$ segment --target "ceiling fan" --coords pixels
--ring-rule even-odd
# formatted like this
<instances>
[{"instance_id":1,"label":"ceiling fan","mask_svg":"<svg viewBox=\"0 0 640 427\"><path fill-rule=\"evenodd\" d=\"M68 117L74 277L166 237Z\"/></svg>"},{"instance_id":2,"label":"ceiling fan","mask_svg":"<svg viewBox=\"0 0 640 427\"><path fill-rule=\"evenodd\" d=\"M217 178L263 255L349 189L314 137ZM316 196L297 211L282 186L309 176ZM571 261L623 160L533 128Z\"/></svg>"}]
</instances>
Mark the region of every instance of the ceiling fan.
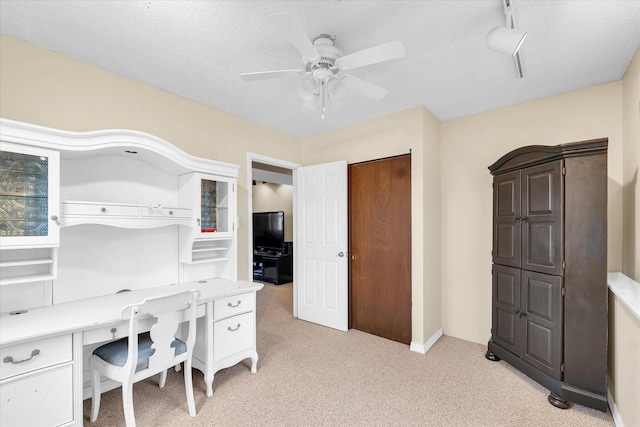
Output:
<instances>
[{"instance_id":1,"label":"ceiling fan","mask_svg":"<svg viewBox=\"0 0 640 427\"><path fill-rule=\"evenodd\" d=\"M350 75L344 74L342 70L350 70L373 64L400 58L405 55L405 49L399 41L393 41L346 55L334 46L335 37L327 34L320 34L311 41L307 36L295 18L287 13L278 13L269 15L281 29L287 38L302 55L303 68L283 70L241 73L240 78L249 81L288 77L301 77L297 87L297 91L303 100L305 107L315 110L320 109L323 119L328 105L337 107L346 89L356 92L375 100L379 100L387 96L388 90L377 85Z\"/></svg>"}]
</instances>

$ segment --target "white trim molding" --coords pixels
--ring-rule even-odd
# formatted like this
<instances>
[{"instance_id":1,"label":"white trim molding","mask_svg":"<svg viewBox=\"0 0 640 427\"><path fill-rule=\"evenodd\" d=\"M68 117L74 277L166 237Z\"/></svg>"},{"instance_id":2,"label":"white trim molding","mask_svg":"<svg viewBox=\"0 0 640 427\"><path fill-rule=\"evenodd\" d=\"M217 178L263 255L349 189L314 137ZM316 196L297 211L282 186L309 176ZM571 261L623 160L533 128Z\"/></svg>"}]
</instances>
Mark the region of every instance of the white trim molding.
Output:
<instances>
[{"instance_id":1,"label":"white trim molding","mask_svg":"<svg viewBox=\"0 0 640 427\"><path fill-rule=\"evenodd\" d=\"M239 173L240 166L193 156L183 151L169 142L155 136L134 130L112 129L87 132L77 132L67 131L1 118L0 123L0 136L3 142L9 142L51 149L60 151L62 159L73 158L102 154L135 155L139 159L167 172L179 175L194 172L208 173L237 178Z\"/></svg>"},{"instance_id":2,"label":"white trim molding","mask_svg":"<svg viewBox=\"0 0 640 427\"><path fill-rule=\"evenodd\" d=\"M618 411L612 396L611 390L608 387L607 394L607 399L609 407L611 413L616 427L624 427L624 425Z\"/></svg>"},{"instance_id":3,"label":"white trim molding","mask_svg":"<svg viewBox=\"0 0 640 427\"><path fill-rule=\"evenodd\" d=\"M442 328L439 328L434 335L429 338L424 344L419 344L413 341L411 342L410 346L410 350L416 352L423 354L426 354L430 349L438 340L439 338L443 336L443 332Z\"/></svg>"}]
</instances>

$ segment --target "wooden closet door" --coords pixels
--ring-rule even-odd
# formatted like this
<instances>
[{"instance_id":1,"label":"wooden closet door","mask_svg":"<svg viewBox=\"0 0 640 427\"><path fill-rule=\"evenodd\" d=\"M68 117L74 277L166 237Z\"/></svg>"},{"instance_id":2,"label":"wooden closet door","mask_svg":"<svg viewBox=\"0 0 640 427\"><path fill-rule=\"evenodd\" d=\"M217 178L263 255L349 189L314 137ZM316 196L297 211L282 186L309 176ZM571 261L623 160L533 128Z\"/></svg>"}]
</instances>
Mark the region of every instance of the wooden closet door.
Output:
<instances>
[{"instance_id":1,"label":"wooden closet door","mask_svg":"<svg viewBox=\"0 0 640 427\"><path fill-rule=\"evenodd\" d=\"M363 163L349 165L350 301L350 327L362 331L407 344L411 343L411 159L410 154Z\"/></svg>"}]
</instances>

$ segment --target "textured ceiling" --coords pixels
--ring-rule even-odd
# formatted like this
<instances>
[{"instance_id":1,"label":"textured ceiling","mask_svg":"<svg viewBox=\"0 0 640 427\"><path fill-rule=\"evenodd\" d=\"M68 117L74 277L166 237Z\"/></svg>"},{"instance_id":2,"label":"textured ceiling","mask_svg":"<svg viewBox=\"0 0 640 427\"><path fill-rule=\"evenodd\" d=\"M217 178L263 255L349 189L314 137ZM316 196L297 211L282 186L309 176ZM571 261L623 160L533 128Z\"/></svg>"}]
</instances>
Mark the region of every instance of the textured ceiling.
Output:
<instances>
[{"instance_id":1,"label":"textured ceiling","mask_svg":"<svg viewBox=\"0 0 640 427\"><path fill-rule=\"evenodd\" d=\"M614 1L512 0L519 28L529 32L521 51L525 78L517 79L513 58L486 49L484 40L489 29L505 23L502 0L440 1L106 1L0 1L0 32L178 95L301 138L308 137L422 104L442 121L621 79L640 43L640 0ZM245 82L237 76L243 72L301 68L301 57L268 16L277 12L287 12L295 16L311 39L322 32L337 36L335 45L346 54L393 40L400 40L406 48L405 58L353 70L349 73L390 90L387 97L378 102L351 92L342 106L322 119L319 113L302 109L302 102L296 92L297 78Z\"/></svg>"}]
</instances>

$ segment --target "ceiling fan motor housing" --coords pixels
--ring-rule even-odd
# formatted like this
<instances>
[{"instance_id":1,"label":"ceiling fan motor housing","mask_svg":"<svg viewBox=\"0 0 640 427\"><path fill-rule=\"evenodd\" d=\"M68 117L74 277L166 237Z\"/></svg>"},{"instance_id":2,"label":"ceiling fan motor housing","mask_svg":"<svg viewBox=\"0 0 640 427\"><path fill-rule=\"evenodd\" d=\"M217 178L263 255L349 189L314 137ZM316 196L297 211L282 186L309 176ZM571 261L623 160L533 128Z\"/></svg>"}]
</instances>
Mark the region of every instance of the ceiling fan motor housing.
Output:
<instances>
[{"instance_id":1,"label":"ceiling fan motor housing","mask_svg":"<svg viewBox=\"0 0 640 427\"><path fill-rule=\"evenodd\" d=\"M327 34L320 34L312 41L319 54L319 58L313 61L306 58L303 59L303 63L306 71L313 73L314 77L316 76L315 70L328 70L334 75L338 74L340 70L335 67L335 60L343 56L342 52L334 46L335 37ZM326 71L319 74L322 75L326 75Z\"/></svg>"}]
</instances>

